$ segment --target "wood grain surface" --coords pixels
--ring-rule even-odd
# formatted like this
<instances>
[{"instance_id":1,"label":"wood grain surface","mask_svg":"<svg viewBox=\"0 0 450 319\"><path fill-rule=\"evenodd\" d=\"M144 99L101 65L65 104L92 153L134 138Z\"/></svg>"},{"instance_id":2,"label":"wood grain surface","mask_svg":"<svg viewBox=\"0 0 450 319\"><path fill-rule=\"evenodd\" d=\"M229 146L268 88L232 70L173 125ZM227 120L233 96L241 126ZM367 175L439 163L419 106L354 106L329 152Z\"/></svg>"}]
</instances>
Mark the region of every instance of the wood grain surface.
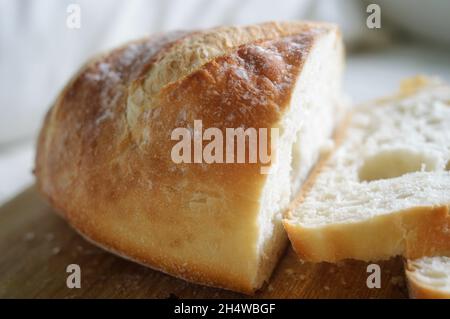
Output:
<instances>
[{"instance_id":1,"label":"wood grain surface","mask_svg":"<svg viewBox=\"0 0 450 319\"><path fill-rule=\"evenodd\" d=\"M381 267L381 289L369 289L366 285L367 276L366 263L351 261L337 265L323 263L317 264L301 263L289 247L275 270L268 284L253 296L248 296L223 290L192 284L144 267L117 257L100 249L85 241L59 217L52 210L40 197L33 186L0 208L0 298L202 298L366 298L406 298L407 294L405 287L402 260L398 258L378 263ZM70 264L78 264L81 268L81 289L69 289L66 285L67 274L66 267Z\"/></svg>"}]
</instances>

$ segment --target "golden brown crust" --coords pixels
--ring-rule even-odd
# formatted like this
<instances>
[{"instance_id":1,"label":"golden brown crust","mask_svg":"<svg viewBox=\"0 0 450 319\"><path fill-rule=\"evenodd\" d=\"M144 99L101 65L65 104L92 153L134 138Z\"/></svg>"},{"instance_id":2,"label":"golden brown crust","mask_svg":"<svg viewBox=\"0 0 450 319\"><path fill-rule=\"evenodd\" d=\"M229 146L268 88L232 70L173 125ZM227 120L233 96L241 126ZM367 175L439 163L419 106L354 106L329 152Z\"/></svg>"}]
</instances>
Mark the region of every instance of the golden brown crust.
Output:
<instances>
[{"instance_id":1,"label":"golden brown crust","mask_svg":"<svg viewBox=\"0 0 450 319\"><path fill-rule=\"evenodd\" d=\"M410 259L405 262L405 273L407 280L407 284L410 298L417 299L450 299L450 292L446 292L435 288L430 285L426 284L417 277L416 270L414 264Z\"/></svg>"},{"instance_id":2,"label":"golden brown crust","mask_svg":"<svg viewBox=\"0 0 450 319\"><path fill-rule=\"evenodd\" d=\"M127 45L89 63L65 88L47 116L39 138L35 171L40 191L72 226L89 239L110 250L151 267L188 280L249 293L258 288L254 278L260 263L255 247L259 231L256 220L260 207L259 200L266 176L260 174L260 164L214 164L208 165L174 164L170 158L171 148L176 142L170 140L170 134L175 127L190 127L195 119L202 119L204 127L217 127L224 132L226 127L276 127L289 101L295 80L316 40L322 35L337 30L332 25L311 23L270 23L248 28L233 29L221 28L193 34L178 33L168 37L163 35ZM215 51L204 57L198 54L202 49L214 47ZM216 43L217 38L225 42L224 47ZM229 35L240 33L237 40Z\"/></svg>"},{"instance_id":3,"label":"golden brown crust","mask_svg":"<svg viewBox=\"0 0 450 319\"><path fill-rule=\"evenodd\" d=\"M450 294L448 293L442 292L423 285L410 276L407 276L408 281L407 282L408 290L410 298L415 299L450 299Z\"/></svg>"},{"instance_id":4,"label":"golden brown crust","mask_svg":"<svg viewBox=\"0 0 450 319\"><path fill-rule=\"evenodd\" d=\"M325 261L335 262L345 259L355 259L367 261L373 261L385 259L398 255L402 255L407 258L412 259L428 256L446 255L450 253L449 247L450 233L445 231L450 225L450 218L447 205L443 207L419 207L374 217L369 221L365 221L350 223L342 223L320 227L308 228L293 224L289 221L285 221L285 226L294 249L302 259L315 262Z\"/></svg>"}]
</instances>

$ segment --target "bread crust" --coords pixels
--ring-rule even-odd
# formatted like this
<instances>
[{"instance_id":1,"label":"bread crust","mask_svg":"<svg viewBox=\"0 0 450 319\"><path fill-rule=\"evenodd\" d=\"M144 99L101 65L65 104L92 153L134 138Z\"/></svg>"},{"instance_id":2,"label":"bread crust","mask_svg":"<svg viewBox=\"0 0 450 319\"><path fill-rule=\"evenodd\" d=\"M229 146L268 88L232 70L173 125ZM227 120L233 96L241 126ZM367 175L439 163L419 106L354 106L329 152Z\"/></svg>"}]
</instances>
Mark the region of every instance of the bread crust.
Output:
<instances>
[{"instance_id":1,"label":"bread crust","mask_svg":"<svg viewBox=\"0 0 450 319\"><path fill-rule=\"evenodd\" d=\"M285 221L284 224L291 242L299 257L305 260L316 262L326 261L335 262L345 259L355 259L367 261L383 260L399 254L411 260L425 256L435 256L446 255L450 253L449 245L450 239L450 234L444 230L450 226L449 210L447 205L440 207L418 207L389 214L376 216L369 220L351 223L342 223L311 228L307 228L300 225L295 225L289 221Z\"/></svg>"},{"instance_id":2,"label":"bread crust","mask_svg":"<svg viewBox=\"0 0 450 319\"><path fill-rule=\"evenodd\" d=\"M445 292L441 290L436 289L431 286L426 284L418 278L416 274L416 270L411 260L407 260L405 263L405 273L407 280L407 284L410 298L417 299L450 299L450 292Z\"/></svg>"},{"instance_id":3,"label":"bread crust","mask_svg":"<svg viewBox=\"0 0 450 319\"><path fill-rule=\"evenodd\" d=\"M266 176L260 173L260 164L213 164L207 165L173 164L170 151L175 142L170 140L170 132L177 127L189 128L195 119L202 119L204 127L217 127L224 132L227 127L246 127L263 128L276 127L288 104L295 81L317 39L325 34L338 31L335 26L318 23L267 23L248 27L227 27L192 33L164 34L128 44L88 63L63 90L47 115L39 137L35 168L38 187L51 204L77 231L98 245L147 266L190 281L252 294L263 283L255 281L257 271L263 262L269 275L276 261L262 261L255 247L259 231L256 220L260 209L259 201ZM285 245L281 242L277 250L282 251Z\"/></svg>"}]
</instances>

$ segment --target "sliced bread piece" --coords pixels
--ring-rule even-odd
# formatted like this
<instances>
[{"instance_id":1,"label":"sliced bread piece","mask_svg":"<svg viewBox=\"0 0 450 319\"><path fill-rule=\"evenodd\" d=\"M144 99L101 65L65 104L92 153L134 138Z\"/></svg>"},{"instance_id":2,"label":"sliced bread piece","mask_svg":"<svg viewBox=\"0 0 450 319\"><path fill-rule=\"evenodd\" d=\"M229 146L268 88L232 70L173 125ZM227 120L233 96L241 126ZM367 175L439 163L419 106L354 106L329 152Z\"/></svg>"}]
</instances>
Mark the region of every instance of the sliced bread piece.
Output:
<instances>
[{"instance_id":1,"label":"sliced bread piece","mask_svg":"<svg viewBox=\"0 0 450 319\"><path fill-rule=\"evenodd\" d=\"M377 260L399 255L414 259L426 256L450 255L450 218L449 214L450 188L450 88L436 81L427 83L424 79L418 78L406 82L399 96L370 104L354 110L339 147L327 160L322 162L310 178L309 185L303 189L297 203L286 215L284 224L294 248L300 257L306 260L335 262L344 259Z\"/></svg>"},{"instance_id":2,"label":"sliced bread piece","mask_svg":"<svg viewBox=\"0 0 450 319\"><path fill-rule=\"evenodd\" d=\"M450 258L442 256L440 257L425 257L414 260L408 260L406 264L405 271L408 282L409 293L412 298L423 299L450 299Z\"/></svg>"}]
</instances>

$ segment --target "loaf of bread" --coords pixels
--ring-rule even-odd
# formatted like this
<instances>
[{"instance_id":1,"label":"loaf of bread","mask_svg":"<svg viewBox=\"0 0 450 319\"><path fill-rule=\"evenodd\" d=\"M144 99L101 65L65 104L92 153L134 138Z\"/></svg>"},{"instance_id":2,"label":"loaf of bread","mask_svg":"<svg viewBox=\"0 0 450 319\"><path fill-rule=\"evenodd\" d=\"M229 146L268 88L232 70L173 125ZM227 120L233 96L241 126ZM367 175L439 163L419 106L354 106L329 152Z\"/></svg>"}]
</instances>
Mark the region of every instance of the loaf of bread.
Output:
<instances>
[{"instance_id":1,"label":"loaf of bread","mask_svg":"<svg viewBox=\"0 0 450 319\"><path fill-rule=\"evenodd\" d=\"M329 159L319 164L318 173L313 173L308 187L304 188L296 206L287 213L284 224L294 248L301 258L311 261L323 261L334 262L349 258L374 261L400 255L413 259L429 256L450 256L450 108L450 88L444 84L419 77L405 82L400 96L379 101L354 110L339 146Z\"/></svg>"},{"instance_id":2,"label":"loaf of bread","mask_svg":"<svg viewBox=\"0 0 450 319\"><path fill-rule=\"evenodd\" d=\"M334 25L308 22L285 23L268 23L243 27L223 27L202 31L162 34L128 44L89 61L65 87L48 113L39 137L35 171L38 187L54 208L80 233L94 243L121 256L180 278L199 283L249 293L259 288L270 275L288 240L281 222L281 215L327 144L336 124L341 104L340 87L343 64L343 48L340 33ZM271 162L267 172L262 174L263 163L176 163L170 155L175 144L172 134L176 128L186 128L194 135L193 127L196 120L202 121L203 129L218 128L225 136L227 128L278 128L279 136L275 151L277 160Z\"/></svg>"}]
</instances>

